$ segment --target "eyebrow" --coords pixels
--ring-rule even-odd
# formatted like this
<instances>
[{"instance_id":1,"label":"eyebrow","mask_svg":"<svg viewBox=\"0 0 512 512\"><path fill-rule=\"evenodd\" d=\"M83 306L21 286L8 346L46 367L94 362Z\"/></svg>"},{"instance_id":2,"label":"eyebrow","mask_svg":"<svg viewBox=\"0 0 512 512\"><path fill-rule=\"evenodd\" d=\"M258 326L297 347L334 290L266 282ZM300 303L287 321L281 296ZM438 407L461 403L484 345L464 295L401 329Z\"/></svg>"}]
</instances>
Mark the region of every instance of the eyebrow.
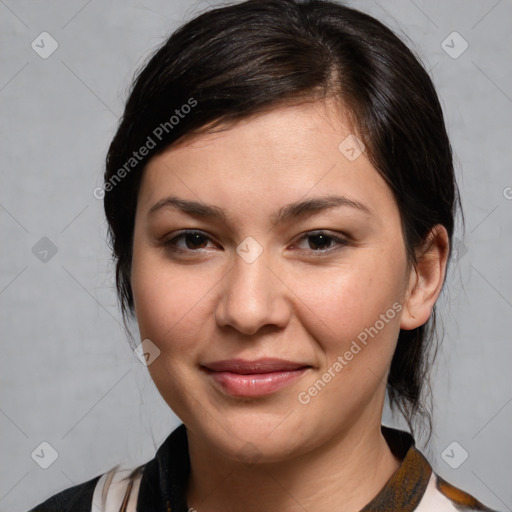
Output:
<instances>
[{"instance_id":1,"label":"eyebrow","mask_svg":"<svg viewBox=\"0 0 512 512\"><path fill-rule=\"evenodd\" d=\"M281 224L296 218L312 215L326 210L338 207L349 207L360 211L369 215L373 215L372 210L367 206L359 201L342 196L324 196L304 200L288 204L279 209L277 213L272 216L276 224ZM228 219L226 213L219 207L205 204L201 202L183 199L173 196L169 196L159 201L149 209L149 216L165 208L173 208L190 215L222 221L227 223Z\"/></svg>"}]
</instances>

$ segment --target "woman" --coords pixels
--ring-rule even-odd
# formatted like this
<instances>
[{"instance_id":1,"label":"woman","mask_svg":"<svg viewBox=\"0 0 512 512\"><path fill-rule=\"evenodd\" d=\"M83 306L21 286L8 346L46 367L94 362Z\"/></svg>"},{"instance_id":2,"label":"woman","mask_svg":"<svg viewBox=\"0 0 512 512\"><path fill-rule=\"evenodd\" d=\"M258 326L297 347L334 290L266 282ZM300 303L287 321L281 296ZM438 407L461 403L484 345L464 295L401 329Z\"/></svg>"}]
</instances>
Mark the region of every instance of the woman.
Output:
<instances>
[{"instance_id":1,"label":"woman","mask_svg":"<svg viewBox=\"0 0 512 512\"><path fill-rule=\"evenodd\" d=\"M410 511L489 510L474 498L439 478L416 447L410 434L380 425L385 397L405 417L412 431L415 420L428 424L428 407L422 402L428 377L436 303L445 279L458 200L450 147L439 102L430 78L415 57L387 27L361 12L327 1L251 0L204 13L175 32L138 75L107 157L103 200L116 266L117 289L125 318L136 316L142 342L138 350L163 398L183 422L159 449L154 459L132 471L113 470L55 496L32 510L43 511L242 511L406 510Z\"/></svg>"}]
</instances>

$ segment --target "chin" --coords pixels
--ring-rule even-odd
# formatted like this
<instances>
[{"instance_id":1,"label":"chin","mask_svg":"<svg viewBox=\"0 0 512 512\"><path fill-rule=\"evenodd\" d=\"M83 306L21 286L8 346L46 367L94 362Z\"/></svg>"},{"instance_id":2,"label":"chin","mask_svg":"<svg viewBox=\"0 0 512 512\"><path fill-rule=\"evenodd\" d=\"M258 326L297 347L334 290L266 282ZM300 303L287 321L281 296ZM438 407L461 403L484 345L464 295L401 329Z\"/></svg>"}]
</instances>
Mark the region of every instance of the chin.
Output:
<instances>
[{"instance_id":1,"label":"chin","mask_svg":"<svg viewBox=\"0 0 512 512\"><path fill-rule=\"evenodd\" d=\"M197 419L185 423L189 431L212 449L223 454L226 458L249 464L260 463L273 463L286 460L305 451L307 443L304 442L303 426L294 422L291 415L284 414L254 413L248 414L226 414L211 420L208 424L198 423Z\"/></svg>"}]
</instances>

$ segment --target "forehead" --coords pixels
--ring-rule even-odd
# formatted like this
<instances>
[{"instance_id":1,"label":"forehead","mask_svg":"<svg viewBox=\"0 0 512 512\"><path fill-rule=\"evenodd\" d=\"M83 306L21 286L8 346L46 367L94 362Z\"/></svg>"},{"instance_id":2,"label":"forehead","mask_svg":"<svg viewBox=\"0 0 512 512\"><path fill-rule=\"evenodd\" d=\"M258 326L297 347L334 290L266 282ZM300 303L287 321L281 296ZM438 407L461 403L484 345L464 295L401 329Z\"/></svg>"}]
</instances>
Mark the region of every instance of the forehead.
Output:
<instances>
[{"instance_id":1,"label":"forehead","mask_svg":"<svg viewBox=\"0 0 512 512\"><path fill-rule=\"evenodd\" d=\"M169 148L151 160L145 169L138 200L146 206L157 201L166 193L181 193L187 197L212 203L249 204L261 209L267 205L275 207L275 201L292 202L303 196L330 193L334 191L355 196L359 199L368 198L388 209L394 201L389 187L373 167L362 147L357 145L358 139L348 121L348 117L335 100L323 100L283 107L236 122L212 133L201 134ZM262 196L271 197L271 201L262 201Z\"/></svg>"},{"instance_id":2,"label":"forehead","mask_svg":"<svg viewBox=\"0 0 512 512\"><path fill-rule=\"evenodd\" d=\"M275 160L282 152L277 151L280 146L287 149L287 158L300 153L314 155L319 142L325 144L330 134L334 139L330 142L335 142L341 134L348 134L356 132L349 122L349 114L336 98L328 98L323 100L311 100L286 104L231 122L212 127L205 126L198 135L186 135L182 141L178 141L167 150L175 155L192 150L198 151L203 150L208 151L213 147L234 150L243 145L244 155L251 156L251 149L257 151L260 158L267 156ZM265 145L271 153L262 154L260 149ZM304 139L305 135L310 143Z\"/></svg>"}]
</instances>

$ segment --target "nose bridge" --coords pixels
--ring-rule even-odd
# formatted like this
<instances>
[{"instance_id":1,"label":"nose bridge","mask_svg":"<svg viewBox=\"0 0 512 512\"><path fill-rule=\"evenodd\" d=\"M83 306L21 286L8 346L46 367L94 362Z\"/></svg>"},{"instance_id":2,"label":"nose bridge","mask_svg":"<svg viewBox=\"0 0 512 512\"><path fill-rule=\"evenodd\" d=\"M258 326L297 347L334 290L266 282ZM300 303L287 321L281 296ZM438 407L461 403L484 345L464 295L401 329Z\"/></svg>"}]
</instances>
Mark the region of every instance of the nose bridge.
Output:
<instances>
[{"instance_id":1,"label":"nose bridge","mask_svg":"<svg viewBox=\"0 0 512 512\"><path fill-rule=\"evenodd\" d=\"M268 267L271 266L270 256L261 246L257 247L253 240L246 240L238 246L232 270L226 277L216 314L219 325L229 325L246 334L254 334L260 327L269 324L284 326L288 316L283 286Z\"/></svg>"}]
</instances>

